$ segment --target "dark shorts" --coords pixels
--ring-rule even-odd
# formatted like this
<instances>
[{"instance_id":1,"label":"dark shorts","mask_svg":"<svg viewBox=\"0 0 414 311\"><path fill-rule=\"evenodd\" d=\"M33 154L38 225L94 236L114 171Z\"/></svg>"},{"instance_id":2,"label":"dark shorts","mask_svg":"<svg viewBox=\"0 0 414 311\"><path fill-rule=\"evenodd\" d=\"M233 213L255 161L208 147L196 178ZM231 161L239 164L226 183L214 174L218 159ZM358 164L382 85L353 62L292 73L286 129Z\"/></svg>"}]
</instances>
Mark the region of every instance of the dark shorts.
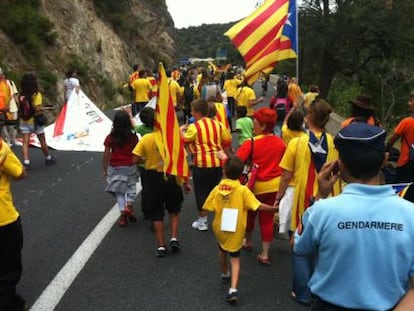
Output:
<instances>
[{"instance_id":1,"label":"dark shorts","mask_svg":"<svg viewBox=\"0 0 414 311\"><path fill-rule=\"evenodd\" d=\"M147 205L145 209L145 216L152 221L162 221L164 217L164 209L166 209L169 214L178 214L181 210L181 204L183 200L183 195L181 187L176 182L175 178L171 176L165 179L163 173L150 170L147 170L145 176L145 201Z\"/></svg>"},{"instance_id":2,"label":"dark shorts","mask_svg":"<svg viewBox=\"0 0 414 311\"><path fill-rule=\"evenodd\" d=\"M239 258L241 253L241 251L239 250L235 252L229 252L225 250L222 248L221 247L219 244L217 244L219 249L223 252L228 253L230 257L235 258Z\"/></svg>"},{"instance_id":3,"label":"dark shorts","mask_svg":"<svg viewBox=\"0 0 414 311\"><path fill-rule=\"evenodd\" d=\"M209 168L205 168L193 167L192 171L193 175L193 180L195 197L196 201L197 209L201 211L205 201L213 188L218 185L221 180L222 176L222 167Z\"/></svg>"},{"instance_id":4,"label":"dark shorts","mask_svg":"<svg viewBox=\"0 0 414 311\"><path fill-rule=\"evenodd\" d=\"M132 102L131 108L131 112L133 116L134 116L140 112L146 105L149 102L134 102L133 104Z\"/></svg>"}]
</instances>

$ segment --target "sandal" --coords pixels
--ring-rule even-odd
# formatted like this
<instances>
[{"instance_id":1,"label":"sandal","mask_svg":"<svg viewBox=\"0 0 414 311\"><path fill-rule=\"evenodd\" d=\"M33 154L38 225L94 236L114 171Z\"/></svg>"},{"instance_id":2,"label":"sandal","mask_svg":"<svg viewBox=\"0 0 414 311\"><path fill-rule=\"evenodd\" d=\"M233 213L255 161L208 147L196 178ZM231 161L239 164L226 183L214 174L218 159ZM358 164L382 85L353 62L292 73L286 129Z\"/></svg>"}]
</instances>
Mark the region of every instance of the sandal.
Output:
<instances>
[{"instance_id":1,"label":"sandal","mask_svg":"<svg viewBox=\"0 0 414 311\"><path fill-rule=\"evenodd\" d=\"M257 257L256 257L259 262L264 266L269 266L271 264L269 258L266 258L261 255L263 254L258 254Z\"/></svg>"}]
</instances>

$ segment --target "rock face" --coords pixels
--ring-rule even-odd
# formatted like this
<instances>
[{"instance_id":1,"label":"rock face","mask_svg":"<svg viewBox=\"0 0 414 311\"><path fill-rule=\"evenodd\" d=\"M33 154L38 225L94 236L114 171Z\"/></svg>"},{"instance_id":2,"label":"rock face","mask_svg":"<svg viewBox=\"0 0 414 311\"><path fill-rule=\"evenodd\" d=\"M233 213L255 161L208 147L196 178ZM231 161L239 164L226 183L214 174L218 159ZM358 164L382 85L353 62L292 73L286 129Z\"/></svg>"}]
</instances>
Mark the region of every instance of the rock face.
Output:
<instances>
[{"instance_id":1,"label":"rock face","mask_svg":"<svg viewBox=\"0 0 414 311\"><path fill-rule=\"evenodd\" d=\"M57 38L54 44L49 47L43 52L39 63L57 78L55 97L47 100L59 102L63 101L62 91L65 72L70 67L74 67L83 73L80 77L82 85L86 92L98 106L122 104L122 86L126 81L133 64L139 64L141 68L155 68L160 60L167 66L172 65L175 52L174 39L174 25L172 19L167 10L165 0L140 0L120 1L121 5L111 4L111 1L95 0L74 0L70 1L50 0L41 0L40 14L48 18L54 25L54 30L57 34ZM29 69L37 69L36 64L19 52L19 48L0 28L0 49L4 49L0 54L0 63L10 71L19 72ZM111 10L111 6L116 6L116 10ZM108 2L107 7L101 5Z\"/></svg>"}]
</instances>

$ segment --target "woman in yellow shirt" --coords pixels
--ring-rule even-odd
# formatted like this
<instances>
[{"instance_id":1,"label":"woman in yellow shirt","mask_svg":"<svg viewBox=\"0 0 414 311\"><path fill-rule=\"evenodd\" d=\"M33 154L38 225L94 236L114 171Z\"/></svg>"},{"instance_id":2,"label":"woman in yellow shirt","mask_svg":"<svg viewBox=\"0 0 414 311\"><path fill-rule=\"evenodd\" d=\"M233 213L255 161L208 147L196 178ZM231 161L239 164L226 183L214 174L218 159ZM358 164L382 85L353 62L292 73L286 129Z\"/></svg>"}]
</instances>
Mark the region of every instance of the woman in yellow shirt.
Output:
<instances>
[{"instance_id":1,"label":"woman in yellow shirt","mask_svg":"<svg viewBox=\"0 0 414 311\"><path fill-rule=\"evenodd\" d=\"M37 79L34 73L28 72L22 77L21 84L21 94L18 99L20 103L28 100L32 107L34 112L30 118L26 120L21 119L19 127L23 138L23 146L22 150L24 159L23 164L27 171L31 168L29 156L29 145L30 135L33 133L37 135L41 146L42 151L45 157L45 164L48 165L55 164L56 160L50 153L45 139L44 124L38 124L34 116L42 114L43 107L42 106L42 95L39 90Z\"/></svg>"}]
</instances>

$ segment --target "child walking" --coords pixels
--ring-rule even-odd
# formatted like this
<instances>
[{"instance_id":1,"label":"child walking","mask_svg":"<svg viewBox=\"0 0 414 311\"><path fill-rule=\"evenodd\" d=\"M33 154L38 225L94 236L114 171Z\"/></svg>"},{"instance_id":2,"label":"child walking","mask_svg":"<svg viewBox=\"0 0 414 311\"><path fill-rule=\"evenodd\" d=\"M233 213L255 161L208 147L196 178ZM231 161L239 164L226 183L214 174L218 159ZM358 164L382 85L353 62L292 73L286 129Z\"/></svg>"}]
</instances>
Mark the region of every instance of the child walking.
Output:
<instances>
[{"instance_id":1,"label":"child walking","mask_svg":"<svg viewBox=\"0 0 414 311\"><path fill-rule=\"evenodd\" d=\"M171 175L166 177L164 175L162 158L157 146L155 137L156 133L152 132L142 137L139 142L132 151L134 163L144 163L145 167L145 203L148 207L145 211L145 217L152 222L157 244L156 256L160 258L167 256L167 248L164 236L164 209L169 213L170 233L169 245L171 250L176 253L182 249L178 239L179 214L181 210L181 204L183 200L183 195L181 187L177 183L176 177Z\"/></svg>"},{"instance_id":2,"label":"child walking","mask_svg":"<svg viewBox=\"0 0 414 311\"><path fill-rule=\"evenodd\" d=\"M133 160L133 156L132 151L138 142L138 139L133 129L129 114L125 110L120 110L114 115L113 126L111 132L106 138L104 142L105 150L103 156L103 174L107 179L108 184L105 191L110 193L116 197L117 203L121 214L119 220L119 226L127 226L129 222L136 222L137 220L133 213L133 205L136 195L137 168Z\"/></svg>"},{"instance_id":3,"label":"child walking","mask_svg":"<svg viewBox=\"0 0 414 311\"><path fill-rule=\"evenodd\" d=\"M245 234L247 222L247 210L276 211L276 207L261 203L248 188L240 183L239 180L243 170L244 164L242 160L236 156L230 156L224 166L224 177L218 185L212 190L204 204L203 210L215 213L212 227L218 243L219 253L219 257L222 273L222 279L225 283L230 280L230 274L227 263L227 255L230 255L231 273L231 281L226 300L229 302L236 302L238 299L238 292L237 288L238 284L240 269L240 252Z\"/></svg>"},{"instance_id":4,"label":"child walking","mask_svg":"<svg viewBox=\"0 0 414 311\"><path fill-rule=\"evenodd\" d=\"M247 108L244 106L237 106L236 111L237 109L237 114L236 127L234 131L235 132L239 133L238 138L238 148L242 145L244 141L252 138L253 136L253 120L251 117L247 117Z\"/></svg>"}]
</instances>

